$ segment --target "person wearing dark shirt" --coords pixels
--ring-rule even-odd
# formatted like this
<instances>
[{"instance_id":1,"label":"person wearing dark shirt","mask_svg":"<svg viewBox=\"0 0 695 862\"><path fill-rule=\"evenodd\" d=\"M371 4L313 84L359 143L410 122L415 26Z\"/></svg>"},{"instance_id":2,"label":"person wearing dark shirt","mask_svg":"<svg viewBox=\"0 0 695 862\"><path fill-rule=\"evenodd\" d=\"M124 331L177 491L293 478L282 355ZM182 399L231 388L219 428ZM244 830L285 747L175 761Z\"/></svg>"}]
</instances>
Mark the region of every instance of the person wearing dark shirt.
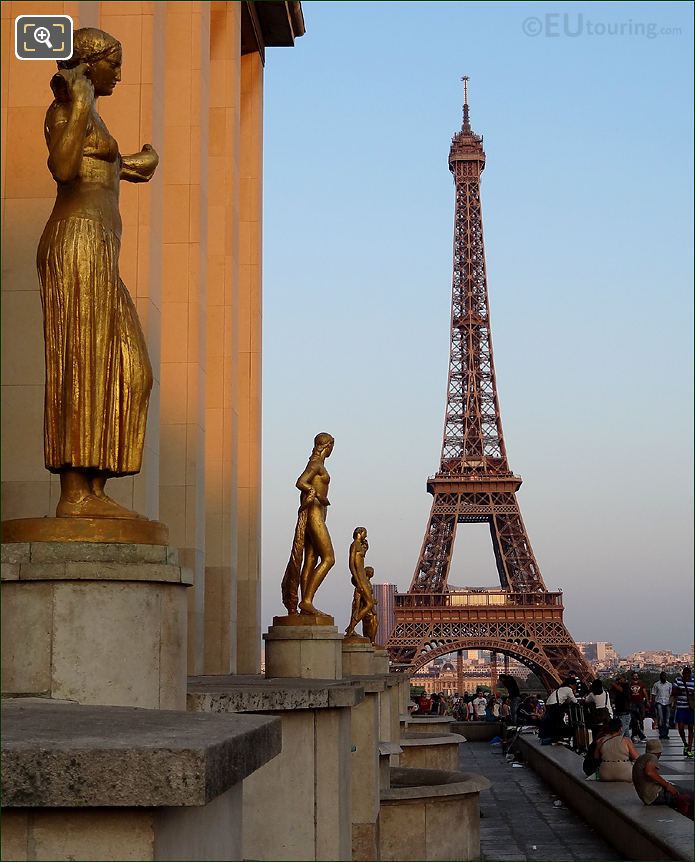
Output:
<instances>
[{"instance_id":1,"label":"person wearing dark shirt","mask_svg":"<svg viewBox=\"0 0 695 862\"><path fill-rule=\"evenodd\" d=\"M645 707L648 700L648 692L638 673L633 671L629 684L630 728L633 742L638 740L645 741L644 727Z\"/></svg>"},{"instance_id":2,"label":"person wearing dark shirt","mask_svg":"<svg viewBox=\"0 0 695 862\"><path fill-rule=\"evenodd\" d=\"M610 686L610 693L613 698L615 717L620 718L623 729L623 734L627 736L629 732L630 722L629 691L629 684L626 676L622 675Z\"/></svg>"},{"instance_id":3,"label":"person wearing dark shirt","mask_svg":"<svg viewBox=\"0 0 695 862\"><path fill-rule=\"evenodd\" d=\"M683 756L693 758L693 706L694 684L690 667L684 667L681 674L676 677L673 683L671 696L675 707L675 722L684 746ZM686 724L688 732L686 743L685 730Z\"/></svg>"}]
</instances>

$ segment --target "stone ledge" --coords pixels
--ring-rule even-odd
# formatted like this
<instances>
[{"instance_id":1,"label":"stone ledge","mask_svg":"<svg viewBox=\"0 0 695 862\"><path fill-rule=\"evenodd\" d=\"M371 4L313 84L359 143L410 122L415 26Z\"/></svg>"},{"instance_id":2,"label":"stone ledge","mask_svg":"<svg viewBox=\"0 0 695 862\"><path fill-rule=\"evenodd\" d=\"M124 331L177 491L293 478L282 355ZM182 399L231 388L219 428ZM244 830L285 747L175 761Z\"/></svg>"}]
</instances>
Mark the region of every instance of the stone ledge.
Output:
<instances>
[{"instance_id":1,"label":"stone ledge","mask_svg":"<svg viewBox=\"0 0 695 862\"><path fill-rule=\"evenodd\" d=\"M362 686L365 692L370 694L383 692L388 686L384 675L357 675L344 676L344 680Z\"/></svg>"},{"instance_id":2,"label":"stone ledge","mask_svg":"<svg viewBox=\"0 0 695 862\"><path fill-rule=\"evenodd\" d=\"M452 733L446 734L438 734L434 733L430 734L417 733L412 735L401 735L400 744L403 748L411 747L426 746L449 745L454 744L459 745L465 740L461 735Z\"/></svg>"},{"instance_id":3,"label":"stone ledge","mask_svg":"<svg viewBox=\"0 0 695 862\"><path fill-rule=\"evenodd\" d=\"M631 783L587 781L582 769L582 758L563 746L541 746L536 736L518 736L520 751L529 765L547 782L566 804L576 811L628 860L693 860L693 821L664 806L646 807L638 797Z\"/></svg>"},{"instance_id":4,"label":"stone ledge","mask_svg":"<svg viewBox=\"0 0 695 862\"><path fill-rule=\"evenodd\" d=\"M349 707L359 704L364 698L364 688L349 681L298 679L289 678L269 679L259 676L228 676L202 676L190 677L188 681L188 709L194 712L220 713L239 712L262 712Z\"/></svg>"},{"instance_id":5,"label":"stone ledge","mask_svg":"<svg viewBox=\"0 0 695 862\"><path fill-rule=\"evenodd\" d=\"M175 548L162 545L127 543L59 542L31 542L2 544L0 560L4 563L39 563L84 562L149 563L178 564L178 554Z\"/></svg>"},{"instance_id":6,"label":"stone ledge","mask_svg":"<svg viewBox=\"0 0 695 862\"><path fill-rule=\"evenodd\" d=\"M174 564L143 562L86 561L4 564L2 568L2 580L12 580L26 582L50 581L136 581L192 585L192 570ZM10 576L6 578L5 567L11 565ZM18 564L18 572L15 577L15 571Z\"/></svg>"},{"instance_id":7,"label":"stone ledge","mask_svg":"<svg viewBox=\"0 0 695 862\"><path fill-rule=\"evenodd\" d=\"M281 722L275 718L259 716L220 716L122 707L104 707L26 699L2 700L2 803L6 808L199 806L207 804L281 752Z\"/></svg>"}]
</instances>

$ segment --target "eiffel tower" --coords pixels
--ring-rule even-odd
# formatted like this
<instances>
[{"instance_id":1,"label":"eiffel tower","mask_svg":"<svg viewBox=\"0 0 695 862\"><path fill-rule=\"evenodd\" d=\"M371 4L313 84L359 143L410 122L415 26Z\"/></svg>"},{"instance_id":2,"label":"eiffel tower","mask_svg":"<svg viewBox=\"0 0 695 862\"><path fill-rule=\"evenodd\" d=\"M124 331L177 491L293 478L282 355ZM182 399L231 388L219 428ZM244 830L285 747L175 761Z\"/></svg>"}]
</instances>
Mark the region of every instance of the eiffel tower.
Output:
<instances>
[{"instance_id":1,"label":"eiffel tower","mask_svg":"<svg viewBox=\"0 0 695 862\"><path fill-rule=\"evenodd\" d=\"M562 592L548 592L530 544L516 496L522 480L509 469L499 408L491 336L479 179L486 163L482 137L471 131L468 100L468 77L464 77L463 127L452 139L448 162L455 181L454 254L449 367L446 414L439 472L427 480L427 490L434 498L416 569L408 592L395 596L395 625L386 645L394 668L412 673L438 656L465 649L491 650L494 665L497 653L516 659L533 670L549 690L570 674L587 681L592 673L564 624ZM449 587L447 583L458 524L488 522L501 589Z\"/></svg>"}]
</instances>

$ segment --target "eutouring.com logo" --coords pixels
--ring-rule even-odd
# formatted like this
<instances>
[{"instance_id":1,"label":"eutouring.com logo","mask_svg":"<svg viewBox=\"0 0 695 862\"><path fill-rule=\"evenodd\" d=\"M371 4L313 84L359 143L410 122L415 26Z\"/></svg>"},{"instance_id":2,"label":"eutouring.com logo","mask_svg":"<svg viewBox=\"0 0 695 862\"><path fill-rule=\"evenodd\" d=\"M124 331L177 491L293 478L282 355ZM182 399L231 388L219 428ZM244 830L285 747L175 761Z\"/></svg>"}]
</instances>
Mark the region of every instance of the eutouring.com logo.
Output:
<instances>
[{"instance_id":1,"label":"eutouring.com logo","mask_svg":"<svg viewBox=\"0 0 695 862\"><path fill-rule=\"evenodd\" d=\"M634 21L632 19L620 21L601 21L590 19L581 13L567 13L551 12L538 17L532 16L523 20L521 27L524 34L529 37L564 38L594 37L599 38L613 37L654 39L665 36L679 36L683 34L680 27L664 27L654 22Z\"/></svg>"}]
</instances>

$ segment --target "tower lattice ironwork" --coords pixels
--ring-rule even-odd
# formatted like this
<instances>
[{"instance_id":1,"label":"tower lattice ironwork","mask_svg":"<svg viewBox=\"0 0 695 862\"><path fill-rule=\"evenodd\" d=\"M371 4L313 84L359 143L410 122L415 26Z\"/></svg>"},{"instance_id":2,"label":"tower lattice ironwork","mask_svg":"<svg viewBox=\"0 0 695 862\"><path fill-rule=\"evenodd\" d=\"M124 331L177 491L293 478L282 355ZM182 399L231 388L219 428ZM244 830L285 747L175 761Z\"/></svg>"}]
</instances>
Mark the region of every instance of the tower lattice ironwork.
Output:
<instances>
[{"instance_id":1,"label":"tower lattice ironwork","mask_svg":"<svg viewBox=\"0 0 695 862\"><path fill-rule=\"evenodd\" d=\"M586 679L592 674L563 622L562 592L548 592L525 529L516 495L522 480L509 469L499 409L491 335L479 178L486 164L482 137L474 133L470 124L467 85L468 78L464 78L463 128L452 139L448 162L456 188L454 227L450 353L444 433L439 471L426 482L434 500L417 564L408 593L396 595L395 624L387 645L392 661L403 670L414 671L436 657L460 649L487 649L514 657L533 669L548 688L570 673ZM501 589L450 588L447 583L458 524L488 522Z\"/></svg>"}]
</instances>

